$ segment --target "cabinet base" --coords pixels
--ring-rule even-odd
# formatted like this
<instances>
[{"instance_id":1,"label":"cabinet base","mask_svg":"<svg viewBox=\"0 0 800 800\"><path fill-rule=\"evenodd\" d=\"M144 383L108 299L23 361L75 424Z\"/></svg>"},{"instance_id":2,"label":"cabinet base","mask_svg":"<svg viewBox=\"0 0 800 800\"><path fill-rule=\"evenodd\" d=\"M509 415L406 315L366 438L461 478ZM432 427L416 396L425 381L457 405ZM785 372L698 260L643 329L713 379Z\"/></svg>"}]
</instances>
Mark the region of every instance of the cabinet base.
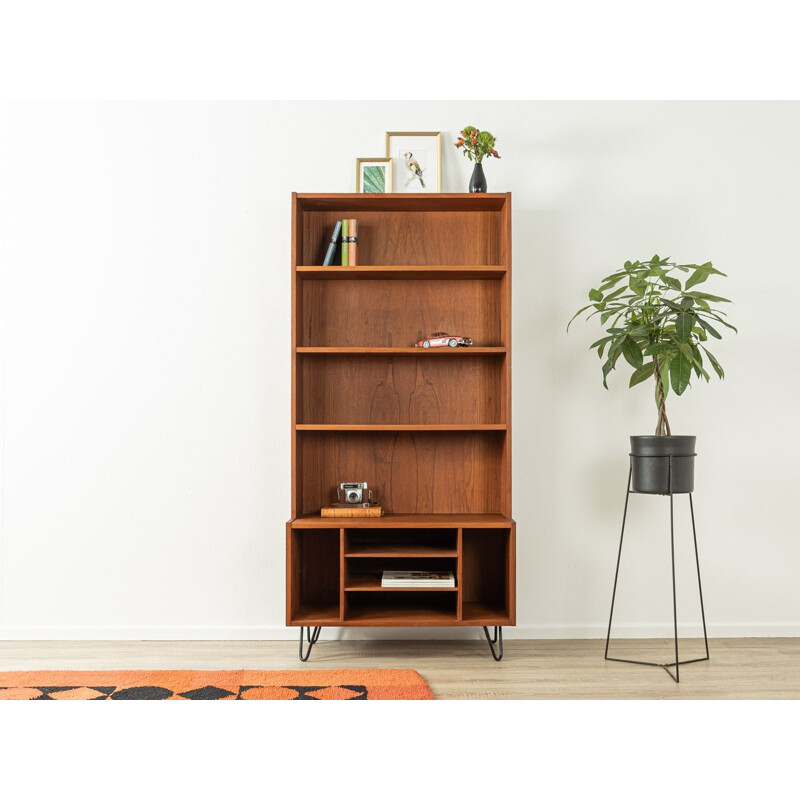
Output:
<instances>
[{"instance_id":1,"label":"cabinet base","mask_svg":"<svg viewBox=\"0 0 800 800\"><path fill-rule=\"evenodd\" d=\"M317 642L319 638L321 630L321 626L312 627L301 627L299 638L299 657L302 662L306 662L310 656L312 648ZM483 626L483 631L489 645L492 657L496 661L502 660L503 656L503 647L502 626L494 626L494 634L490 637L488 626ZM304 636L307 643L304 654Z\"/></svg>"}]
</instances>

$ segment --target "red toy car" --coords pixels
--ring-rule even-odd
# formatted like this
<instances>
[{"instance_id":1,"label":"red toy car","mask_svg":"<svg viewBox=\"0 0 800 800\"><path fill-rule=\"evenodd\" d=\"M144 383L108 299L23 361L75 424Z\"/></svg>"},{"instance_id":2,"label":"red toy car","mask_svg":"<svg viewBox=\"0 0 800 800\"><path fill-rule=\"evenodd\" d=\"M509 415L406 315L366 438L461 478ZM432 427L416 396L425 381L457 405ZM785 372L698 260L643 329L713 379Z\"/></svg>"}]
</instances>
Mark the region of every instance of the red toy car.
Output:
<instances>
[{"instance_id":1,"label":"red toy car","mask_svg":"<svg viewBox=\"0 0 800 800\"><path fill-rule=\"evenodd\" d=\"M466 347L472 345L473 342L471 338L451 335L445 332L435 332L415 343L415 347L429 348L432 347L455 347L459 346Z\"/></svg>"}]
</instances>

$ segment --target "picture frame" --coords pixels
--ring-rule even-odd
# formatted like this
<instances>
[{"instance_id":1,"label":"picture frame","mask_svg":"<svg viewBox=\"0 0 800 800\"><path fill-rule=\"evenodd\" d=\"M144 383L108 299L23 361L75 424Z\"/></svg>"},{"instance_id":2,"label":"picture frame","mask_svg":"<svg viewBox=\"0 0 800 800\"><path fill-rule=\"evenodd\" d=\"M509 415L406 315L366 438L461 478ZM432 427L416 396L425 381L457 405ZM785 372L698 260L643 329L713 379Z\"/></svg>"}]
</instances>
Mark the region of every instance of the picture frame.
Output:
<instances>
[{"instance_id":1,"label":"picture frame","mask_svg":"<svg viewBox=\"0 0 800 800\"><path fill-rule=\"evenodd\" d=\"M393 166L391 157L377 157L373 158L356 158L356 193L390 193L393 189Z\"/></svg>"},{"instance_id":2,"label":"picture frame","mask_svg":"<svg viewBox=\"0 0 800 800\"><path fill-rule=\"evenodd\" d=\"M441 154L441 132L386 132L386 156L392 159L393 182L392 191L399 193L436 193L441 192L442 159Z\"/></svg>"}]
</instances>

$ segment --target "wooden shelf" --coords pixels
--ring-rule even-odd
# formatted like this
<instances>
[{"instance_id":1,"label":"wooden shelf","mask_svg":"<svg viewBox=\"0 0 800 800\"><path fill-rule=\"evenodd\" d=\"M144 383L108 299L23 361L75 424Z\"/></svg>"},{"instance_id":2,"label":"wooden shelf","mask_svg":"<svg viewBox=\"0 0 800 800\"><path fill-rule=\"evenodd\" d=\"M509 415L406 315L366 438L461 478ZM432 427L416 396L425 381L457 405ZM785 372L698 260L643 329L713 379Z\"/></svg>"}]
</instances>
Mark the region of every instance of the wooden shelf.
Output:
<instances>
[{"instance_id":1,"label":"wooden shelf","mask_svg":"<svg viewBox=\"0 0 800 800\"><path fill-rule=\"evenodd\" d=\"M456 549L445 546L440 547L435 545L418 545L414 544L404 545L396 543L390 543L384 546L378 543L370 543L366 544L352 544L345 553L345 558L426 558L430 557L439 558L455 558L458 554Z\"/></svg>"},{"instance_id":2,"label":"wooden shelf","mask_svg":"<svg viewBox=\"0 0 800 800\"><path fill-rule=\"evenodd\" d=\"M339 604L303 604L294 616L294 621L307 625L333 625L337 624L340 618Z\"/></svg>"},{"instance_id":3,"label":"wooden shelf","mask_svg":"<svg viewBox=\"0 0 800 800\"><path fill-rule=\"evenodd\" d=\"M441 587L429 586L407 587L381 587L381 575L359 575L357 576L351 576L344 587L346 592L363 591L398 592L458 592L457 587Z\"/></svg>"},{"instance_id":4,"label":"wooden shelf","mask_svg":"<svg viewBox=\"0 0 800 800\"><path fill-rule=\"evenodd\" d=\"M500 528L510 526L514 521L500 514L389 514L378 517L323 517L318 514L307 514L289 521L293 528L374 528L378 523L381 527L400 528L450 528L462 526L473 528Z\"/></svg>"},{"instance_id":5,"label":"wooden shelf","mask_svg":"<svg viewBox=\"0 0 800 800\"><path fill-rule=\"evenodd\" d=\"M467 266L427 265L425 266L359 266L351 267L331 266L327 267L317 266L298 266L296 270L298 277L323 280L342 279L404 280L411 279L485 279L501 279L509 272L505 266Z\"/></svg>"},{"instance_id":6,"label":"wooden shelf","mask_svg":"<svg viewBox=\"0 0 800 800\"><path fill-rule=\"evenodd\" d=\"M463 602L462 615L461 619L463 623L477 625L497 625L512 624L508 612L504 607L496 606L475 602Z\"/></svg>"},{"instance_id":7,"label":"wooden shelf","mask_svg":"<svg viewBox=\"0 0 800 800\"><path fill-rule=\"evenodd\" d=\"M329 211L346 216L351 212L382 212L388 215L404 212L438 213L457 212L502 212L509 200L511 193L433 193L429 194L391 193L372 194L364 193L296 193L296 203L299 211L316 212Z\"/></svg>"},{"instance_id":8,"label":"wooden shelf","mask_svg":"<svg viewBox=\"0 0 800 800\"><path fill-rule=\"evenodd\" d=\"M404 603L397 606L366 603L357 607L351 607L345 617L344 624L359 626L407 626L411 627L424 626L446 626L458 624L457 615L455 611L439 608L421 602L413 604Z\"/></svg>"},{"instance_id":9,"label":"wooden shelf","mask_svg":"<svg viewBox=\"0 0 800 800\"><path fill-rule=\"evenodd\" d=\"M488 355L497 356L504 356L507 352L507 347L480 347L476 346L451 348L447 347L430 348L406 347L316 347L303 346L295 348L297 355L370 355L393 356L418 356L430 357L435 355L441 357Z\"/></svg>"},{"instance_id":10,"label":"wooden shelf","mask_svg":"<svg viewBox=\"0 0 800 800\"><path fill-rule=\"evenodd\" d=\"M441 424L419 425L383 424L298 424L294 427L297 431L340 432L372 432L387 431L410 432L414 431L427 432L439 431L444 432L505 432L508 427L504 424Z\"/></svg>"},{"instance_id":11,"label":"wooden shelf","mask_svg":"<svg viewBox=\"0 0 800 800\"><path fill-rule=\"evenodd\" d=\"M452 528L457 527L484 528L510 527L514 521L500 514L428 514L388 513L379 518L338 518L322 517L318 513L306 515L290 520L290 525L294 528L365 528L386 527L409 528Z\"/></svg>"}]
</instances>

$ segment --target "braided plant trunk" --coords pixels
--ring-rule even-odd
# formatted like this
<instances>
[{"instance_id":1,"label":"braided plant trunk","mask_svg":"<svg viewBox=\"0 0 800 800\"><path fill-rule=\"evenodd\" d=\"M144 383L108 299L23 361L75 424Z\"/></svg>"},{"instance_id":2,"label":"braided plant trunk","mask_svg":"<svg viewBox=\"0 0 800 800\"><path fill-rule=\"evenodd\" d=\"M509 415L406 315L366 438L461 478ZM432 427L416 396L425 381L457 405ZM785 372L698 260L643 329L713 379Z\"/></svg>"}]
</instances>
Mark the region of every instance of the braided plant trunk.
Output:
<instances>
[{"instance_id":1,"label":"braided plant trunk","mask_svg":"<svg viewBox=\"0 0 800 800\"><path fill-rule=\"evenodd\" d=\"M656 384L656 397L658 409L658 421L655 432L655 436L666 436L671 435L671 431L665 408L665 395L657 357L654 355L654 373Z\"/></svg>"}]
</instances>

